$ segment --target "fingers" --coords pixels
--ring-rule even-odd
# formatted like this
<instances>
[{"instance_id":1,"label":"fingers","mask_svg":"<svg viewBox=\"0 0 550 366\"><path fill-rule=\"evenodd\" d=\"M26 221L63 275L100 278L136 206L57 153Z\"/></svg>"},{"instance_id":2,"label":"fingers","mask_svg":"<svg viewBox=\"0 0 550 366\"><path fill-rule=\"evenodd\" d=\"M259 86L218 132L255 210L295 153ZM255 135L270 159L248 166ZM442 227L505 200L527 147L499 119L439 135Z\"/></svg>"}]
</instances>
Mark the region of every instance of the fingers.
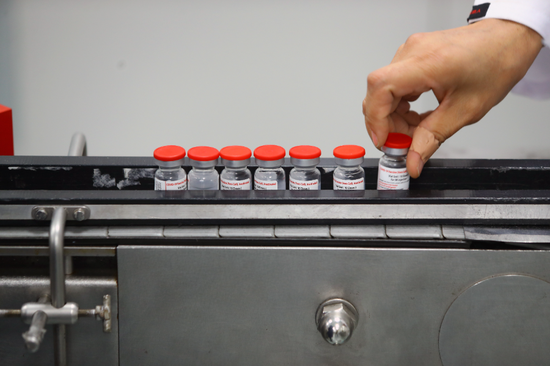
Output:
<instances>
[{"instance_id":1,"label":"fingers","mask_svg":"<svg viewBox=\"0 0 550 366\"><path fill-rule=\"evenodd\" d=\"M419 116L421 121L415 129L412 135L413 140L407 158L407 170L412 178L418 178L423 170L424 165L432 156L446 139L450 137L467 124L468 119L464 117L464 113L458 113L465 108L460 107L465 103L459 100L451 103L445 103L439 106L435 111L431 111L424 113Z\"/></svg>"},{"instance_id":2,"label":"fingers","mask_svg":"<svg viewBox=\"0 0 550 366\"><path fill-rule=\"evenodd\" d=\"M424 71L414 62L407 60L391 64L370 74L367 79L367 95L363 103L363 112L365 116L365 124L370 137L377 148L380 148L386 141L389 132L396 131L396 127L392 118L392 114L397 111L397 115L403 119L414 118L416 114L408 115L410 107L406 101L414 100L424 92L431 89L430 78L426 76Z\"/></svg>"},{"instance_id":3,"label":"fingers","mask_svg":"<svg viewBox=\"0 0 550 366\"><path fill-rule=\"evenodd\" d=\"M409 150L409 152L407 156L407 170L409 174L412 178L418 178L420 175L422 171L424 166L424 162L421 157L420 154L415 151L413 151Z\"/></svg>"},{"instance_id":4,"label":"fingers","mask_svg":"<svg viewBox=\"0 0 550 366\"><path fill-rule=\"evenodd\" d=\"M407 100L403 99L401 99L398 104L395 110L396 113L401 114L405 114L409 112L410 108L410 104Z\"/></svg>"},{"instance_id":5,"label":"fingers","mask_svg":"<svg viewBox=\"0 0 550 366\"><path fill-rule=\"evenodd\" d=\"M413 135L413 139L407 158L407 169L411 178L417 178L419 177L426 162L435 152L443 142L437 139L434 133L419 125L415 130Z\"/></svg>"}]
</instances>

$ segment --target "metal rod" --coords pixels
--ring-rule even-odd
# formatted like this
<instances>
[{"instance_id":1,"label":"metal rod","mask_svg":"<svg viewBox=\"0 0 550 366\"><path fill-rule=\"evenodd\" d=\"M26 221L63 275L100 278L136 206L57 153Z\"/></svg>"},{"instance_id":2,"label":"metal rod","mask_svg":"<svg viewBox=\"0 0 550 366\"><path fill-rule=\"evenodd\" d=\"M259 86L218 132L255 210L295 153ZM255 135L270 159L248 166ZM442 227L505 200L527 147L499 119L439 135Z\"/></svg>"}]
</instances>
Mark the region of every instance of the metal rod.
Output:
<instances>
[{"instance_id":1,"label":"metal rod","mask_svg":"<svg viewBox=\"0 0 550 366\"><path fill-rule=\"evenodd\" d=\"M50 292L53 306L60 309L65 303L65 293L64 248L64 236L65 224L67 215L65 209L61 207L58 207L54 210L50 227L49 241L50 253Z\"/></svg>"},{"instance_id":2,"label":"metal rod","mask_svg":"<svg viewBox=\"0 0 550 366\"><path fill-rule=\"evenodd\" d=\"M0 318L5 317L20 317L21 315L21 310L19 309L4 309L0 310Z\"/></svg>"},{"instance_id":3,"label":"metal rod","mask_svg":"<svg viewBox=\"0 0 550 366\"><path fill-rule=\"evenodd\" d=\"M83 133L75 133L72 137L69 149L68 156L85 156L86 154L86 139Z\"/></svg>"},{"instance_id":4,"label":"metal rod","mask_svg":"<svg viewBox=\"0 0 550 366\"><path fill-rule=\"evenodd\" d=\"M65 255L65 274L72 274L73 272L73 260L72 256L68 255Z\"/></svg>"},{"instance_id":5,"label":"metal rod","mask_svg":"<svg viewBox=\"0 0 550 366\"><path fill-rule=\"evenodd\" d=\"M50 249L50 284L52 305L57 308L62 308L65 304L65 286L64 243L64 233L67 214L64 208L57 206L54 210L50 227L49 243ZM66 366L66 330L65 325L54 325L54 360L56 366Z\"/></svg>"},{"instance_id":6,"label":"metal rod","mask_svg":"<svg viewBox=\"0 0 550 366\"><path fill-rule=\"evenodd\" d=\"M67 366L67 360L66 356L67 352L66 347L66 326L63 324L53 325L54 337L54 362L55 366Z\"/></svg>"},{"instance_id":7,"label":"metal rod","mask_svg":"<svg viewBox=\"0 0 550 366\"><path fill-rule=\"evenodd\" d=\"M116 254L116 248L109 246L98 246L96 247L64 247L64 254L68 257L73 257L77 256L82 257L114 257ZM0 249L0 256L49 256L49 247L43 246L2 246Z\"/></svg>"},{"instance_id":8,"label":"metal rod","mask_svg":"<svg viewBox=\"0 0 550 366\"><path fill-rule=\"evenodd\" d=\"M79 309L78 312L78 317L94 317L96 316L96 312L95 309Z\"/></svg>"}]
</instances>

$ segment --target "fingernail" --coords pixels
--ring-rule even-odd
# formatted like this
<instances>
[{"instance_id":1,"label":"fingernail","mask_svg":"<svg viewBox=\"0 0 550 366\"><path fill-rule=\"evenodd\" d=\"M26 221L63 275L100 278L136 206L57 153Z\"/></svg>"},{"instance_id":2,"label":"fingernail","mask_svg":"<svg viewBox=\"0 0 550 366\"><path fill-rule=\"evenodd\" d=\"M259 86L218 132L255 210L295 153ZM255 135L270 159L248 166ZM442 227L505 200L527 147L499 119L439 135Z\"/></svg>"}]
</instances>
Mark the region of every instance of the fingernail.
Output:
<instances>
[{"instance_id":1,"label":"fingernail","mask_svg":"<svg viewBox=\"0 0 550 366\"><path fill-rule=\"evenodd\" d=\"M374 145L378 148L378 140L376 134L373 132L371 132L371 140L372 140Z\"/></svg>"},{"instance_id":2,"label":"fingernail","mask_svg":"<svg viewBox=\"0 0 550 366\"><path fill-rule=\"evenodd\" d=\"M424 163L421 159L419 162L419 166L418 164L417 169L418 176L420 176L421 173L423 169Z\"/></svg>"}]
</instances>

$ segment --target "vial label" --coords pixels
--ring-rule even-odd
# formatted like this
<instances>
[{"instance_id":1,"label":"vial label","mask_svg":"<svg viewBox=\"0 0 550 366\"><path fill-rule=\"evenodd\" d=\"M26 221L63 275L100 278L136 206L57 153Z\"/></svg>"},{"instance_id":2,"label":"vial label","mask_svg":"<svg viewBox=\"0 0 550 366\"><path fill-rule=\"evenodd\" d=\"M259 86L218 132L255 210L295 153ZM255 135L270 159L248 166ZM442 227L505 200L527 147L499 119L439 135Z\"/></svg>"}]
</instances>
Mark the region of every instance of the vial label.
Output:
<instances>
[{"instance_id":1,"label":"vial label","mask_svg":"<svg viewBox=\"0 0 550 366\"><path fill-rule=\"evenodd\" d=\"M187 188L187 178L185 178L180 180L172 181L163 181L156 178L155 179L155 190L160 190L164 191L169 190L186 190Z\"/></svg>"},{"instance_id":2,"label":"vial label","mask_svg":"<svg viewBox=\"0 0 550 366\"><path fill-rule=\"evenodd\" d=\"M251 188L251 182L249 177L245 180L225 180L220 178L221 186L221 190L250 190Z\"/></svg>"},{"instance_id":3,"label":"vial label","mask_svg":"<svg viewBox=\"0 0 550 366\"><path fill-rule=\"evenodd\" d=\"M365 189L365 185L364 178L357 179L353 180L348 180L338 179L334 177L333 178L333 189L336 190L363 190Z\"/></svg>"},{"instance_id":4,"label":"vial label","mask_svg":"<svg viewBox=\"0 0 550 366\"><path fill-rule=\"evenodd\" d=\"M289 182L289 186L290 190L318 190L320 189L320 185L318 180L302 181L304 180L296 180L290 177Z\"/></svg>"},{"instance_id":5,"label":"vial label","mask_svg":"<svg viewBox=\"0 0 550 366\"><path fill-rule=\"evenodd\" d=\"M254 181L254 189L257 190L277 190L278 188L278 182L276 181L272 181L260 180L255 178Z\"/></svg>"},{"instance_id":6,"label":"vial label","mask_svg":"<svg viewBox=\"0 0 550 366\"><path fill-rule=\"evenodd\" d=\"M378 179L377 190L408 190L409 188L410 177L408 173L406 168L392 168L386 167L379 165L378 175Z\"/></svg>"}]
</instances>

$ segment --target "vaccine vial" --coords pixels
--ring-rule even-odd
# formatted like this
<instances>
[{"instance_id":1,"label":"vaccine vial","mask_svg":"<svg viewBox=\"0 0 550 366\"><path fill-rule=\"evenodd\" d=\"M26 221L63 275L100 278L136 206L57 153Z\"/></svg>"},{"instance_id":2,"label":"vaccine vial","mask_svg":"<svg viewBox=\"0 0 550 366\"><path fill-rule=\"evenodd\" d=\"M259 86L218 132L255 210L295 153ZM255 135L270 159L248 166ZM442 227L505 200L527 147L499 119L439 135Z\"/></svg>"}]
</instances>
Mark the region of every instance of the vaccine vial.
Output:
<instances>
[{"instance_id":1,"label":"vaccine vial","mask_svg":"<svg viewBox=\"0 0 550 366\"><path fill-rule=\"evenodd\" d=\"M363 147L355 145L343 145L334 149L333 153L336 159L337 168L333 171L333 190L365 190L365 173L361 165L364 161L365 150Z\"/></svg>"},{"instance_id":2,"label":"vaccine vial","mask_svg":"<svg viewBox=\"0 0 550 366\"><path fill-rule=\"evenodd\" d=\"M173 145L158 147L154 152L154 157L159 167L155 174L154 189L162 191L173 190L187 190L187 177L185 172L182 167L184 158L186 153L182 147Z\"/></svg>"},{"instance_id":3,"label":"vaccine vial","mask_svg":"<svg viewBox=\"0 0 550 366\"><path fill-rule=\"evenodd\" d=\"M320 172L316 167L320 162L321 150L317 147L306 145L302 145L300 146L296 146L290 149L289 154L291 158L291 162L294 166L289 175L289 186L290 190L321 190Z\"/></svg>"},{"instance_id":4,"label":"vaccine vial","mask_svg":"<svg viewBox=\"0 0 550 366\"><path fill-rule=\"evenodd\" d=\"M282 167L286 153L285 149L276 145L264 145L254 149L254 156L258 167L255 172L254 177L254 190L286 190L285 173Z\"/></svg>"},{"instance_id":5,"label":"vaccine vial","mask_svg":"<svg viewBox=\"0 0 550 366\"><path fill-rule=\"evenodd\" d=\"M220 155L222 159L222 163L225 167L220 176L221 190L251 190L251 182L252 178L250 170L246 167L250 164L250 159L252 154L249 148L242 146L228 146L220 149Z\"/></svg>"},{"instance_id":6,"label":"vaccine vial","mask_svg":"<svg viewBox=\"0 0 550 366\"><path fill-rule=\"evenodd\" d=\"M219 175L215 168L217 164L219 156L219 151L215 148L204 146L200 146L191 148L188 153L192 169L189 173L188 184L188 190L219 190Z\"/></svg>"},{"instance_id":7,"label":"vaccine vial","mask_svg":"<svg viewBox=\"0 0 550 366\"><path fill-rule=\"evenodd\" d=\"M385 154L382 157L379 162L377 190L409 190L410 177L406 168L406 157L413 139L407 135L399 133L390 133L382 149Z\"/></svg>"}]
</instances>

